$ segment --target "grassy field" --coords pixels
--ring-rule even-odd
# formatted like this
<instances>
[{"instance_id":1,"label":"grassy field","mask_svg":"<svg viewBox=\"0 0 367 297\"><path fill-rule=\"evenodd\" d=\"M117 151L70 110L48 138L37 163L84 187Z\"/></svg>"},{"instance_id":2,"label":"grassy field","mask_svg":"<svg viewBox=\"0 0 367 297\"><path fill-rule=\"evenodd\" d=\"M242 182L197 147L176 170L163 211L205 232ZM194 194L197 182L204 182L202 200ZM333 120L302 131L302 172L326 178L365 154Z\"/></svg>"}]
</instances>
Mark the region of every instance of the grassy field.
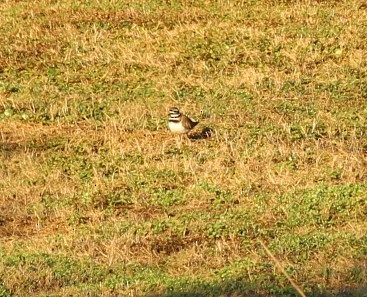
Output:
<instances>
[{"instance_id":1,"label":"grassy field","mask_svg":"<svg viewBox=\"0 0 367 297\"><path fill-rule=\"evenodd\" d=\"M297 296L297 288L308 296L367 296L367 5L359 1L190 1L136 0L132 1L6 0L0 2L0 296ZM177 106L200 122L189 139L180 139L167 131L167 112L171 106ZM204 128L214 131L209 139L197 137Z\"/></svg>"}]
</instances>

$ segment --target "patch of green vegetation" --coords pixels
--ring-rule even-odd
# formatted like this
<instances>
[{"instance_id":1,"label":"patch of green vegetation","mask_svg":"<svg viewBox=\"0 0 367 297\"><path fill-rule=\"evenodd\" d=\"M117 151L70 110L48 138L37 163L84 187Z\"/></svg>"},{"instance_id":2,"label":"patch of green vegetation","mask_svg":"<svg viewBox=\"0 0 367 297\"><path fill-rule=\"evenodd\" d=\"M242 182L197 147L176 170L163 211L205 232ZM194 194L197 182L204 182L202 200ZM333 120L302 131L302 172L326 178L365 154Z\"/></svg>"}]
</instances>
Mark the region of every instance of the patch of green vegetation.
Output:
<instances>
[{"instance_id":1,"label":"patch of green vegetation","mask_svg":"<svg viewBox=\"0 0 367 297\"><path fill-rule=\"evenodd\" d=\"M20 269L28 270L27 277L23 282L19 284L15 291L20 292L24 290L35 293L45 289L50 290L56 287L81 287L87 283L89 286L89 290L93 287L98 290L97 284L101 282L106 282L108 288L113 290L113 284L116 283L116 273L111 269L106 269L87 261L83 261L75 260L65 256L60 255L40 254L20 254L14 254L3 259L3 263L7 270L15 272ZM118 281L121 283L129 281L120 274Z\"/></svg>"},{"instance_id":2,"label":"patch of green vegetation","mask_svg":"<svg viewBox=\"0 0 367 297\"><path fill-rule=\"evenodd\" d=\"M346 223L352 219L357 219L365 213L367 205L365 197L367 189L364 184L350 184L348 185L338 185L334 186L322 185L316 188L304 191L303 193L296 193L278 197L278 203L282 203L281 211L285 213L286 217L283 223L292 228L302 226L306 224L312 226L322 228L328 228Z\"/></svg>"}]
</instances>

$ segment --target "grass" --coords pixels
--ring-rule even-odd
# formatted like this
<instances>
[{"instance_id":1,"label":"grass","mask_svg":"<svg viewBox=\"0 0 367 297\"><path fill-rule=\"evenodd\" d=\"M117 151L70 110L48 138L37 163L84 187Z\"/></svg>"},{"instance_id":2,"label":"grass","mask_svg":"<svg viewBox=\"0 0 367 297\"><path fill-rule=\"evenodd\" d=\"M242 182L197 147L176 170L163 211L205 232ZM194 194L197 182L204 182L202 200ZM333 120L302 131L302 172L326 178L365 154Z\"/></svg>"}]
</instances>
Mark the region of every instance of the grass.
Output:
<instances>
[{"instance_id":1,"label":"grass","mask_svg":"<svg viewBox=\"0 0 367 297\"><path fill-rule=\"evenodd\" d=\"M0 210L0 296L298 296L288 277L308 296L367 296L367 235L367 179L366 36L366 7L358 1L139 1L9 1L0 3ZM167 110L175 105L201 122L194 134L207 127L214 131L211 138L179 141L166 130Z\"/></svg>"}]
</instances>

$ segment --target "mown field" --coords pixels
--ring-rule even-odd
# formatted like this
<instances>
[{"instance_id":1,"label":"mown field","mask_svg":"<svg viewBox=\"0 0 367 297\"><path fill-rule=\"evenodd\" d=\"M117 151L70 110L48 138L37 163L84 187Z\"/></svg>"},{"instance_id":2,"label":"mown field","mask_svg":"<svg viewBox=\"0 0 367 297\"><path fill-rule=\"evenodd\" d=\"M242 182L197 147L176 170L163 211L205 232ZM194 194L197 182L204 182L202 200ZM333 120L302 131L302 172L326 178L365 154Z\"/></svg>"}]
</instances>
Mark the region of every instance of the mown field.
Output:
<instances>
[{"instance_id":1,"label":"mown field","mask_svg":"<svg viewBox=\"0 0 367 297\"><path fill-rule=\"evenodd\" d=\"M0 296L298 296L367 296L367 4L362 1L183 1L135 0L131 1L7 0L0 4ZM181 139L167 131L167 112L174 105L200 122L188 139ZM214 131L209 138L199 137L203 129Z\"/></svg>"}]
</instances>

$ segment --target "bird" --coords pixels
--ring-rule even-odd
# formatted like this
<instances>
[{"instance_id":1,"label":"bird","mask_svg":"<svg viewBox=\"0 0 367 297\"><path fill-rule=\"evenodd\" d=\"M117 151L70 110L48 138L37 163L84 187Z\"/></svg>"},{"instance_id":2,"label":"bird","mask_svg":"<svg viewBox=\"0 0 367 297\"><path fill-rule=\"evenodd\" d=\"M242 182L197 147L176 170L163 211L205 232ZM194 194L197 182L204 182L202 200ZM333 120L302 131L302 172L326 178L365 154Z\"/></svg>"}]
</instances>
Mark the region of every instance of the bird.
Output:
<instances>
[{"instance_id":1,"label":"bird","mask_svg":"<svg viewBox=\"0 0 367 297\"><path fill-rule=\"evenodd\" d=\"M182 113L181 113L177 107L171 107L169 111L168 126L171 132L179 134L186 134L196 126L199 122L192 121L189 117Z\"/></svg>"}]
</instances>

